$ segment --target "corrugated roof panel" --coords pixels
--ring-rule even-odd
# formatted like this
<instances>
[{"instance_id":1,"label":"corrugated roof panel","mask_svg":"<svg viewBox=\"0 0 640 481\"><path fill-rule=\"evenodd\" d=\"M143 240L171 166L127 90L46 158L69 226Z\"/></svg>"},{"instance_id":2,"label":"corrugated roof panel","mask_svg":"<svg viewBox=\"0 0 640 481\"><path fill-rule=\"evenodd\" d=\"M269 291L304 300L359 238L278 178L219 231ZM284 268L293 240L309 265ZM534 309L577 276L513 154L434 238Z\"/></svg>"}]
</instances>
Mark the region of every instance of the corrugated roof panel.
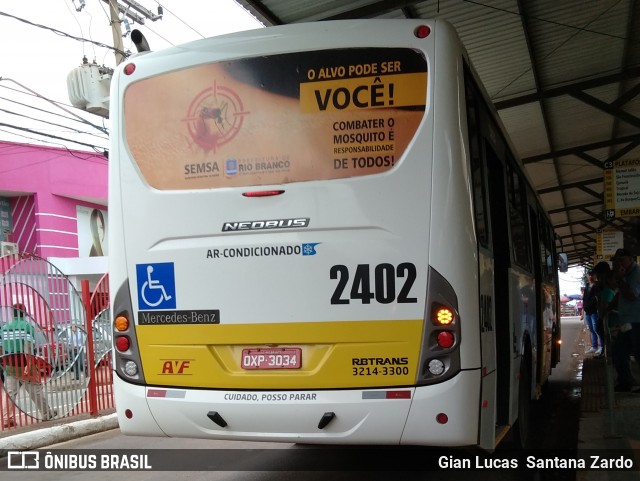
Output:
<instances>
[{"instance_id":1,"label":"corrugated roof panel","mask_svg":"<svg viewBox=\"0 0 640 481\"><path fill-rule=\"evenodd\" d=\"M393 6L388 7L375 0L352 0L348 1L340 0L315 0L311 1L305 0L301 1L293 0L263 0L263 5L276 15L285 23L294 23L318 21L339 15L345 15L345 18L358 18L357 14L363 11L372 11L376 8L383 9L378 14L372 15L367 15L367 17L390 18L405 18L400 9Z\"/></svg>"},{"instance_id":2,"label":"corrugated roof panel","mask_svg":"<svg viewBox=\"0 0 640 481\"><path fill-rule=\"evenodd\" d=\"M637 133L640 122L640 95L638 95L619 106L612 106L612 108L617 108L624 113L636 118L628 121L623 117L618 118L616 129L616 137L622 137ZM630 89L639 82L615 83L585 91L587 94L606 104L606 108L608 108ZM614 122L613 115L610 120ZM595 106L590 108L597 110Z\"/></svg>"},{"instance_id":3,"label":"corrugated roof panel","mask_svg":"<svg viewBox=\"0 0 640 481\"><path fill-rule=\"evenodd\" d=\"M520 158L541 154L550 150L550 146L546 140L545 128L542 114L539 103L531 103L499 111L500 117L515 147Z\"/></svg>"},{"instance_id":4,"label":"corrugated roof panel","mask_svg":"<svg viewBox=\"0 0 640 481\"><path fill-rule=\"evenodd\" d=\"M539 189L543 189L555 187L559 185L556 172L551 160L547 160L528 164L525 167L527 174L532 181Z\"/></svg>"},{"instance_id":5,"label":"corrugated roof panel","mask_svg":"<svg viewBox=\"0 0 640 481\"><path fill-rule=\"evenodd\" d=\"M598 167L576 156L564 156L556 160L555 164L560 178L564 184L570 184L599 177L603 175L603 171L602 167ZM594 188L590 186L590 190L594 190Z\"/></svg>"},{"instance_id":6,"label":"corrugated roof panel","mask_svg":"<svg viewBox=\"0 0 640 481\"><path fill-rule=\"evenodd\" d=\"M640 120L640 94L622 105L621 109L625 112L634 116ZM618 125L620 130L620 136L624 136L637 133L639 128L621 120ZM632 83L630 82L625 84L626 90L622 93L624 94L634 86L640 84L640 82L636 82ZM635 153L635 157L640 157L640 153L636 148Z\"/></svg>"},{"instance_id":7,"label":"corrugated roof panel","mask_svg":"<svg viewBox=\"0 0 640 481\"><path fill-rule=\"evenodd\" d=\"M376 18L385 19L405 19L407 18L405 14L400 10L395 10L384 14L376 17Z\"/></svg>"},{"instance_id":8,"label":"corrugated roof panel","mask_svg":"<svg viewBox=\"0 0 640 481\"><path fill-rule=\"evenodd\" d=\"M541 199L545 207L548 211L551 210L560 209L564 207L564 199L559 191L554 191L541 195Z\"/></svg>"},{"instance_id":9,"label":"corrugated roof panel","mask_svg":"<svg viewBox=\"0 0 640 481\"><path fill-rule=\"evenodd\" d=\"M588 151L588 155L598 160L603 162L606 160L608 160L611 154L610 149L610 147L606 147L598 149L593 149Z\"/></svg>"},{"instance_id":10,"label":"corrugated roof panel","mask_svg":"<svg viewBox=\"0 0 640 481\"><path fill-rule=\"evenodd\" d=\"M348 2L337 0L263 0L261 3L278 17L285 23L294 23L304 21L315 21L330 15L338 14L351 9L354 5L358 6L372 4L372 0L363 0Z\"/></svg>"},{"instance_id":11,"label":"corrugated roof panel","mask_svg":"<svg viewBox=\"0 0 640 481\"><path fill-rule=\"evenodd\" d=\"M528 3L531 32L531 40L534 44L542 82L549 87L565 83L569 80L576 81L619 70L624 43L625 31L625 24L620 21L620 16L626 16L628 9L628 0L623 0L613 3L592 0L580 2L559 2L555 0L543 0Z\"/></svg>"},{"instance_id":12,"label":"corrugated roof panel","mask_svg":"<svg viewBox=\"0 0 640 481\"><path fill-rule=\"evenodd\" d=\"M491 99L510 97L517 94L533 92L534 87L527 47L522 34L523 33L516 0L504 0L492 2L490 6L456 0L442 0L438 2L422 2L414 8L421 18L442 18L452 23L456 29Z\"/></svg>"},{"instance_id":13,"label":"corrugated roof panel","mask_svg":"<svg viewBox=\"0 0 640 481\"><path fill-rule=\"evenodd\" d=\"M596 109L572 97L565 96L551 98L546 101L547 115L554 134L555 149L561 149L579 145L588 144L608 138L611 134L613 123L613 118L605 112Z\"/></svg>"},{"instance_id":14,"label":"corrugated roof panel","mask_svg":"<svg viewBox=\"0 0 640 481\"><path fill-rule=\"evenodd\" d=\"M610 84L595 88L584 90L584 94L585 93L605 103L609 104L615 101L620 95L622 86L620 82Z\"/></svg>"},{"instance_id":15,"label":"corrugated roof panel","mask_svg":"<svg viewBox=\"0 0 640 481\"><path fill-rule=\"evenodd\" d=\"M408 5L407 12L422 18L440 18L448 20L455 26L488 93L494 101L511 100L516 107L501 110L500 115L520 155L549 157L524 167L538 190L552 188L554 183L565 187L542 195L544 208L562 210L552 215L556 232L562 237L573 264L592 262L595 246L595 230L602 225L602 206L585 209L581 205L595 203L602 193L602 182L594 181L601 175L601 168L581 158L577 150L554 161L551 152L600 142L604 145L585 154L601 162L640 139L640 125L634 118L618 118L572 97L568 91L560 93L553 89L626 71L632 77L622 81L608 78L609 84L588 90L588 94L605 103L605 111L614 108L640 119L640 95L619 105L609 105L640 82L640 49L636 47L640 32L640 3L636 0L497 0L477 1L453 0L423 1L415 3L366 0L238 0L241 4L256 6L258 13L264 5L280 23L324 18L351 10L350 17L377 16L381 18L402 18L404 14L397 6ZM639 158L639 147L624 153L624 158ZM610 140L629 136L628 142L608 146ZM586 182L583 186L566 187L570 182ZM533 68L538 74L536 86ZM547 138L547 128L551 133L551 140ZM627 218L626 223L639 219ZM622 225L618 219L612 225ZM520 13L519 4L526 10Z\"/></svg>"}]
</instances>

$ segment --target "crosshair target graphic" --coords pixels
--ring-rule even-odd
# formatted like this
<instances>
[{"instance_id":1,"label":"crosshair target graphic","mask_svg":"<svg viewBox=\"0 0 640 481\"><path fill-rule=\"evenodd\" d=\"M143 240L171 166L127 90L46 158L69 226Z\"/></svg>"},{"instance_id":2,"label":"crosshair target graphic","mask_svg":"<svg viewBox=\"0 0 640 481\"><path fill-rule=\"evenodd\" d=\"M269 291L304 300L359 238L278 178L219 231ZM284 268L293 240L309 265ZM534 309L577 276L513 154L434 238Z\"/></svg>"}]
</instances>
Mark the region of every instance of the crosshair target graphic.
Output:
<instances>
[{"instance_id":1,"label":"crosshair target graphic","mask_svg":"<svg viewBox=\"0 0 640 481\"><path fill-rule=\"evenodd\" d=\"M203 90L194 98L189 107L187 116L183 119L187 124L189 135L198 145L207 151L212 150L216 152L217 148L231 141L242 127L244 117L250 112L244 111L242 101L235 91L227 87L220 86L215 81L213 86Z\"/></svg>"}]
</instances>

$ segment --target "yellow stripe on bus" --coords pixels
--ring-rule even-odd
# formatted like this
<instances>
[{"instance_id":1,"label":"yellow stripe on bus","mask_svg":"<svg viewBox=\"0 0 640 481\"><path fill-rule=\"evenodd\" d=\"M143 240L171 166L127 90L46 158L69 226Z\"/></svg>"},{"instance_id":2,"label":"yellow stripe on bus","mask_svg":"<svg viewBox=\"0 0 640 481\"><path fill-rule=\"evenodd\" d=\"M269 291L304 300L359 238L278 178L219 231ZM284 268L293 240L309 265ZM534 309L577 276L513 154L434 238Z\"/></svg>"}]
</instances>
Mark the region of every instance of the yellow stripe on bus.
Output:
<instances>
[{"instance_id":1,"label":"yellow stripe on bus","mask_svg":"<svg viewBox=\"0 0 640 481\"><path fill-rule=\"evenodd\" d=\"M393 320L389 321L355 321L231 325L189 325L137 326L137 334L146 382L150 385L203 388L238 389L310 389L414 385L418 366L423 320ZM250 349L281 348L301 348L301 362L300 369L243 369L242 364L243 350Z\"/></svg>"},{"instance_id":2,"label":"yellow stripe on bus","mask_svg":"<svg viewBox=\"0 0 640 481\"><path fill-rule=\"evenodd\" d=\"M305 113L363 110L381 108L424 107L426 103L427 79L427 73L409 73L403 74L377 76L312 82L300 84L300 110Z\"/></svg>"}]
</instances>

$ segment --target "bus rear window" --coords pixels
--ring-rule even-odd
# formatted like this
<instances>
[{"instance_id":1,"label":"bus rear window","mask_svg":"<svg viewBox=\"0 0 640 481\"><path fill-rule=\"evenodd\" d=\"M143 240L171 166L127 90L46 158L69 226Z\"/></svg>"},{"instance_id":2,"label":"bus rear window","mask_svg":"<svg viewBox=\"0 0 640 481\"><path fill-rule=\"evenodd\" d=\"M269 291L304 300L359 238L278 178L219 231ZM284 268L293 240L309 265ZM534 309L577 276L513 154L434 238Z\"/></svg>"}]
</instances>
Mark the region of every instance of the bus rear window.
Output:
<instances>
[{"instance_id":1,"label":"bus rear window","mask_svg":"<svg viewBox=\"0 0 640 481\"><path fill-rule=\"evenodd\" d=\"M143 177L150 186L163 190L202 189L266 185L315 180L336 179L380 173L390 170L401 157L418 128L426 109L427 65L422 54L411 49L391 48L358 48L272 55L199 65L136 81L126 87L124 103L125 130L127 146ZM145 58L139 60L143 74Z\"/></svg>"}]
</instances>

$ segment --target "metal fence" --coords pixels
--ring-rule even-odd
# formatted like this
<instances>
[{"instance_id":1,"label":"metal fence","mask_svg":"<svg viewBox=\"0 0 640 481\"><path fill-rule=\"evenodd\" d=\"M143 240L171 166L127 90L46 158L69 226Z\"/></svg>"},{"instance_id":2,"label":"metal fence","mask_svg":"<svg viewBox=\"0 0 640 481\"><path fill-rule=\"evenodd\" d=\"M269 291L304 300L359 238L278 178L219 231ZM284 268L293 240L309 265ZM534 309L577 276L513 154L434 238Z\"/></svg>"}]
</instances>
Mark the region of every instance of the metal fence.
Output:
<instances>
[{"instance_id":1,"label":"metal fence","mask_svg":"<svg viewBox=\"0 0 640 481\"><path fill-rule=\"evenodd\" d=\"M86 414L95 415L114 407L111 360L112 334L109 316L109 298L107 274L92 288L88 280L82 280L79 293L65 274L46 260L34 255L24 253L0 257L0 325L2 384L0 399L0 412L2 419L0 434L23 427L67 417Z\"/></svg>"}]
</instances>

